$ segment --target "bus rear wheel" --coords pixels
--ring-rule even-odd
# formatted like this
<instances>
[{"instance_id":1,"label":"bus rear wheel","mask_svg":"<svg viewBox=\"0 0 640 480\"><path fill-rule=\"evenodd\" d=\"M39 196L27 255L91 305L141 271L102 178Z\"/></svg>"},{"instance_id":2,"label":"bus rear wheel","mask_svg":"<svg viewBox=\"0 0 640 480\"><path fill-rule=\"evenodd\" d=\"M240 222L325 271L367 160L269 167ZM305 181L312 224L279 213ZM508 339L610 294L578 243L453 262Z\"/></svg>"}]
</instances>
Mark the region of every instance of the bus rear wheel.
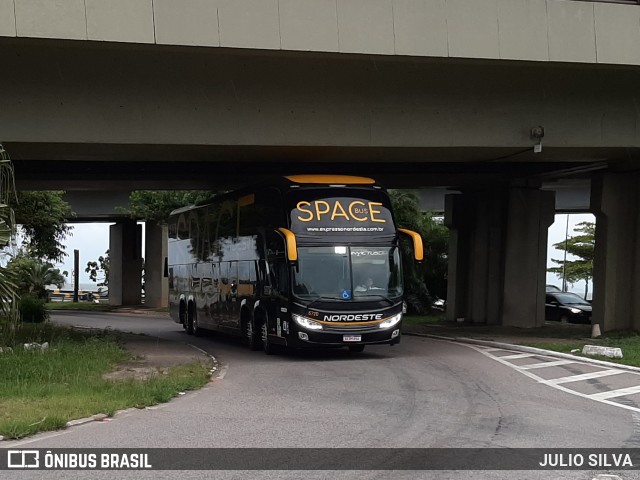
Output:
<instances>
[{"instance_id":1,"label":"bus rear wheel","mask_svg":"<svg viewBox=\"0 0 640 480\"><path fill-rule=\"evenodd\" d=\"M350 345L348 348L350 353L359 353L364 351L365 345Z\"/></svg>"},{"instance_id":2,"label":"bus rear wheel","mask_svg":"<svg viewBox=\"0 0 640 480\"><path fill-rule=\"evenodd\" d=\"M191 322L192 332L194 336L198 337L202 336L203 332L203 329L199 326L198 322L197 311L194 309L192 313L192 318Z\"/></svg>"},{"instance_id":3,"label":"bus rear wheel","mask_svg":"<svg viewBox=\"0 0 640 480\"><path fill-rule=\"evenodd\" d=\"M186 312L186 308L183 302L181 302L179 308L179 317L180 323L181 323L184 330L187 330L188 326L188 324Z\"/></svg>"},{"instance_id":4,"label":"bus rear wheel","mask_svg":"<svg viewBox=\"0 0 640 480\"><path fill-rule=\"evenodd\" d=\"M244 341L248 346L251 351L256 351L262 349L261 338L261 332L256 332L254 326L253 322L250 318L244 320L243 325Z\"/></svg>"},{"instance_id":5,"label":"bus rear wheel","mask_svg":"<svg viewBox=\"0 0 640 480\"><path fill-rule=\"evenodd\" d=\"M194 309L192 304L190 303L187 310L187 317L186 322L187 326L186 330L188 335L194 335Z\"/></svg>"}]
</instances>

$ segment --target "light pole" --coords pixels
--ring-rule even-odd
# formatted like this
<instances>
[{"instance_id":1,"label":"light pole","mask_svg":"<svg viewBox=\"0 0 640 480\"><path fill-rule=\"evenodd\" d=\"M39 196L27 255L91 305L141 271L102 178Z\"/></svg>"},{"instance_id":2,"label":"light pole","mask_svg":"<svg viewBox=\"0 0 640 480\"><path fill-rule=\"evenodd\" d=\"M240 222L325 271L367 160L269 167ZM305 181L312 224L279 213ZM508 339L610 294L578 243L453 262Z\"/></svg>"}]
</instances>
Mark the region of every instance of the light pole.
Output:
<instances>
[{"instance_id":1,"label":"light pole","mask_svg":"<svg viewBox=\"0 0 640 480\"><path fill-rule=\"evenodd\" d=\"M565 292L567 291L566 270L567 255L568 239L569 218L569 214L567 212L566 219L565 241L564 256L562 271L563 282L562 287L562 291Z\"/></svg>"}]
</instances>

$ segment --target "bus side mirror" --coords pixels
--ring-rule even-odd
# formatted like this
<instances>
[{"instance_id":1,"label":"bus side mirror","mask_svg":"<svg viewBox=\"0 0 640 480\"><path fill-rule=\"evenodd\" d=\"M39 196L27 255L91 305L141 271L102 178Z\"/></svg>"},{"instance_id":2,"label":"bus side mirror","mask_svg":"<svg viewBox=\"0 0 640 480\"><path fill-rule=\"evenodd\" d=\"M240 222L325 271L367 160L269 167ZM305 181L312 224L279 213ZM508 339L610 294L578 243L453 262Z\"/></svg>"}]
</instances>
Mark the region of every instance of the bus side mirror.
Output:
<instances>
[{"instance_id":1,"label":"bus side mirror","mask_svg":"<svg viewBox=\"0 0 640 480\"><path fill-rule=\"evenodd\" d=\"M419 263L423 261L424 255L423 243L421 236L417 233L413 231L406 229L397 229L402 233L410 236L413 242L414 255L414 259Z\"/></svg>"},{"instance_id":2,"label":"bus side mirror","mask_svg":"<svg viewBox=\"0 0 640 480\"><path fill-rule=\"evenodd\" d=\"M285 240L287 257L288 261L293 265L297 265L298 256L297 251L297 243L295 235L291 230L284 228L278 228L278 230L283 236Z\"/></svg>"}]
</instances>

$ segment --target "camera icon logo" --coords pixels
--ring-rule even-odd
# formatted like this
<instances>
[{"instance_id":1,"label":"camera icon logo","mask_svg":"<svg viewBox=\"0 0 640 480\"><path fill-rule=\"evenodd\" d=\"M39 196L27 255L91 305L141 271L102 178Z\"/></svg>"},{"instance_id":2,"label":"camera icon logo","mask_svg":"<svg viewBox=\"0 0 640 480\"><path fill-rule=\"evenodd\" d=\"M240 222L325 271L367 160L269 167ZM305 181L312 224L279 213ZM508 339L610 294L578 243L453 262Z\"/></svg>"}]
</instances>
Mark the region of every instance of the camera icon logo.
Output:
<instances>
[{"instance_id":1,"label":"camera icon logo","mask_svg":"<svg viewBox=\"0 0 640 480\"><path fill-rule=\"evenodd\" d=\"M7 455L7 467L11 469L18 469L39 468L40 464L39 460L40 452L37 450L8 450Z\"/></svg>"}]
</instances>

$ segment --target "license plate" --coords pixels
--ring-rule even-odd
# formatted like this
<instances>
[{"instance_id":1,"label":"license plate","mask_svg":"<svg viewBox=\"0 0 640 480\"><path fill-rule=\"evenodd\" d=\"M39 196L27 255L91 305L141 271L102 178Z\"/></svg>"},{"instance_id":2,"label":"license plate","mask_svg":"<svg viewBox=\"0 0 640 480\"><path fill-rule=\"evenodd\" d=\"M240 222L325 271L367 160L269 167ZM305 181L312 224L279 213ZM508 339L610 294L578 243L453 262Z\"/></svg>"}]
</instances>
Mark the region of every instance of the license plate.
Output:
<instances>
[{"instance_id":1,"label":"license plate","mask_svg":"<svg viewBox=\"0 0 640 480\"><path fill-rule=\"evenodd\" d=\"M361 340L361 336L359 335L343 335L343 341L346 342L360 342Z\"/></svg>"}]
</instances>

